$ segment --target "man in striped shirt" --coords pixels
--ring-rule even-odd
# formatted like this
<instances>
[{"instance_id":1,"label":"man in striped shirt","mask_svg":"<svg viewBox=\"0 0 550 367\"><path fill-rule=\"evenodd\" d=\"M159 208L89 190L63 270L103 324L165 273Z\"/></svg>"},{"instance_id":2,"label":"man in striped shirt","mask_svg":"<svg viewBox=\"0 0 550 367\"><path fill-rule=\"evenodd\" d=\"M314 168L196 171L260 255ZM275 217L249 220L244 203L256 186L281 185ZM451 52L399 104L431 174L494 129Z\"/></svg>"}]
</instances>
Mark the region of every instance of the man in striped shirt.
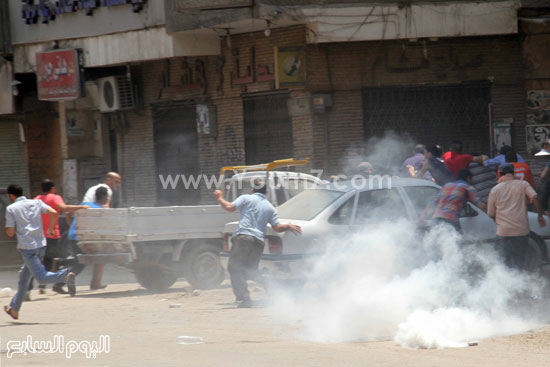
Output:
<instances>
[{"instance_id":1,"label":"man in striped shirt","mask_svg":"<svg viewBox=\"0 0 550 367\"><path fill-rule=\"evenodd\" d=\"M486 210L486 204L481 202L480 198L475 189L471 184L472 176L471 172L467 169L461 169L458 174L458 178L455 182L449 183L443 186L431 205L429 205L421 216L418 222L422 223L424 219L431 210L435 207L435 211L431 218L437 223L444 223L450 225L458 231L461 231L460 223L459 219L460 213L464 205L469 201L483 210Z\"/></svg>"}]
</instances>

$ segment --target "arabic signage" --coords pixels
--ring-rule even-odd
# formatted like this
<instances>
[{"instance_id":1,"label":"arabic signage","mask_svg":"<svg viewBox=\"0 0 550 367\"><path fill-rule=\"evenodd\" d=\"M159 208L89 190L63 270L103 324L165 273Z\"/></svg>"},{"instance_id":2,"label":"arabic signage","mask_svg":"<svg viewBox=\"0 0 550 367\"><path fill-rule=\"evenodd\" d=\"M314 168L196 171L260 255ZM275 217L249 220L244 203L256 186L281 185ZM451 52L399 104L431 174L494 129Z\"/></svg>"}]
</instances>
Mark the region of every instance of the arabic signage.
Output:
<instances>
[{"instance_id":1,"label":"arabic signage","mask_svg":"<svg viewBox=\"0 0 550 367\"><path fill-rule=\"evenodd\" d=\"M135 14L141 11L146 0L82 0L78 1L74 0L59 0L55 1L41 0L37 2L27 0L22 3L21 15L26 24L36 24L40 18L41 23L48 23L55 20L57 16L68 13L74 13L84 9L86 16L92 16L95 9L102 7L109 7L128 4L132 4L132 10Z\"/></svg>"},{"instance_id":2,"label":"arabic signage","mask_svg":"<svg viewBox=\"0 0 550 367\"><path fill-rule=\"evenodd\" d=\"M273 70L273 66L271 66L271 71L269 65L263 64L256 64L255 59L255 47L250 47L247 51L248 51L247 55L239 53L239 49L235 49L232 51L234 60L233 61L233 69L230 74L231 78L231 83L233 86L258 82L265 82L274 80L275 76ZM244 69L246 70L243 74L241 71L241 63L243 60L247 63ZM245 59L248 54L248 60Z\"/></svg>"},{"instance_id":3,"label":"arabic signage","mask_svg":"<svg viewBox=\"0 0 550 367\"><path fill-rule=\"evenodd\" d=\"M250 7L254 4L252 0L202 0L198 1L194 0L172 0L175 6L176 11L180 12L195 9L205 10L206 9L210 10L217 9L224 9L243 7Z\"/></svg>"},{"instance_id":4,"label":"arabic signage","mask_svg":"<svg viewBox=\"0 0 550 367\"><path fill-rule=\"evenodd\" d=\"M38 96L40 100L72 100L85 96L84 88L83 71L80 52L76 49L68 49L66 50L58 50L36 53L36 68L38 92Z\"/></svg>"}]
</instances>

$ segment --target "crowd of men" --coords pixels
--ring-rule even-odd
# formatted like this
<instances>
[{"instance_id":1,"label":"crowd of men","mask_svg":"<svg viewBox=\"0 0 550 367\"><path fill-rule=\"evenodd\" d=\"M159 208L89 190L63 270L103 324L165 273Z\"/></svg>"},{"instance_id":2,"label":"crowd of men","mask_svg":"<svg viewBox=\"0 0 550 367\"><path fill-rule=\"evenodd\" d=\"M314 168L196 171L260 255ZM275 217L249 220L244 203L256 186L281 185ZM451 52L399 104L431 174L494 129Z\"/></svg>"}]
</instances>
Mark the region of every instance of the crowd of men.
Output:
<instances>
[{"instance_id":1,"label":"crowd of men","mask_svg":"<svg viewBox=\"0 0 550 367\"><path fill-rule=\"evenodd\" d=\"M419 226L423 226L429 216L433 222L461 233L460 214L465 204L470 202L486 212L496 223L497 244L508 266L522 270L525 264L525 254L530 231L527 211L530 204L538 211L538 224L542 227L547 224L543 215L543 205L536 192L532 172L521 156L508 146L503 146L496 158L463 154L461 141L453 141L444 155L440 146L434 145L429 146L417 145L412 156L404 161L401 167L401 175L422 179L432 180L442 187L438 195L419 217ZM69 231L69 241L60 242L59 213L68 213L89 208L110 208L113 194L121 184L120 174L111 172L106 175L105 182L89 188L80 205L66 205L61 197L56 194L54 182L45 179L42 184L43 194L31 200L24 197L22 188L13 184L8 187L8 194L12 203L6 210L6 230L9 237L17 236L18 248L21 252L24 263L20 271L18 289L9 306L4 307L5 313L18 320L20 309L33 277L42 285L53 283L53 290L59 293L68 293L62 288L66 283L69 295L74 296L76 292L75 278L84 268L74 259L80 251L76 243L76 220L73 220ZM256 180L252 194L239 196L234 202L225 201L221 190L214 191L214 197L226 211L240 211L239 227L232 240L233 244L228 266L233 290L240 307L251 307L252 303L247 287L247 280L253 279L264 247L264 239L268 222L276 232L290 231L296 234L301 234L301 227L290 223L280 224L276 209L267 201L266 194L267 186L263 180ZM472 184L471 164L490 166L498 165L498 177L488 196L487 202L483 202ZM541 175L541 179L548 181L542 200L547 210L550 196L550 162ZM102 266L96 266L90 288L94 290L104 288L101 282ZM373 174L373 167L364 161L359 167L362 174L368 175ZM550 142L545 142L539 155L550 155ZM57 271L59 258L65 258L64 268Z\"/></svg>"},{"instance_id":2,"label":"crowd of men","mask_svg":"<svg viewBox=\"0 0 550 367\"><path fill-rule=\"evenodd\" d=\"M107 208L111 206L113 191L117 191L121 184L121 176L114 172L109 172L106 176L104 182L88 189L81 205L66 205L62 197L55 192L55 183L48 179L42 180L42 194L32 199L27 199L23 194L23 189L17 185L10 185L7 190L8 195L12 204L6 208L6 232L8 236L17 238L17 248L22 256L23 264L19 272L18 290L8 306L4 306L4 311L14 319L18 319L20 310L23 302L27 297L33 278L40 283L41 293L45 292L44 288L46 284L54 284L52 290L63 294L68 293L73 297L76 293L75 278L85 267L77 262L76 256L81 252L76 244L76 219L73 219L69 233L69 241L61 241L61 235L59 223L59 213L71 214L76 211L90 208ZM106 286L101 284L102 266L96 266L94 270L92 282L90 286L92 290L104 288ZM63 269L58 270L59 264L64 264ZM68 291L62 289L66 283Z\"/></svg>"},{"instance_id":3,"label":"crowd of men","mask_svg":"<svg viewBox=\"0 0 550 367\"><path fill-rule=\"evenodd\" d=\"M547 224L542 211L548 208L549 189L550 185L545 185L544 206L535 190L535 184L531 170L520 155L508 146L503 146L495 158L490 159L486 156L475 156L462 153L461 141L453 141L448 152L442 155L440 147L434 145L427 148L421 145L416 146L414 155L406 160L401 167L402 171L415 178L431 179L442 187L434 202L425 209L419 219L419 226L424 226L426 217L431 217L434 223L450 226L461 233L460 214L465 204L470 202L486 212L496 222L497 248L502 254L508 266L521 270L525 269L530 228L528 218L528 206L533 205L538 214L538 225L543 227ZM490 190L487 202L483 202L473 186L472 174L469 167L473 163L486 166L498 165L498 173L494 187ZM546 149L550 148L550 143L543 143L540 155L550 155ZM545 179L550 173L550 163L541 174L541 179Z\"/></svg>"}]
</instances>

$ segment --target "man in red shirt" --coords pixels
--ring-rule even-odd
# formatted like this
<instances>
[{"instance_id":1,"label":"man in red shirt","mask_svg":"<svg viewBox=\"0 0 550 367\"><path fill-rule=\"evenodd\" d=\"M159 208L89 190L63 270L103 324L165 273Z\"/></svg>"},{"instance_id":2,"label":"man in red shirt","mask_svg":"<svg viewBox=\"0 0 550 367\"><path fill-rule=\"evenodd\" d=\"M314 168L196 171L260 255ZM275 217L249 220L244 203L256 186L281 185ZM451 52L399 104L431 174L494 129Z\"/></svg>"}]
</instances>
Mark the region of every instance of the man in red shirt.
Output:
<instances>
[{"instance_id":1,"label":"man in red shirt","mask_svg":"<svg viewBox=\"0 0 550 367\"><path fill-rule=\"evenodd\" d=\"M483 156L474 156L467 154L463 154L462 151L463 146L462 142L458 140L451 141L450 151L445 153L443 157L444 163L455 176L455 178L462 169L467 169L471 162L475 162L483 165L483 162L489 157Z\"/></svg>"},{"instance_id":2,"label":"man in red shirt","mask_svg":"<svg viewBox=\"0 0 550 367\"><path fill-rule=\"evenodd\" d=\"M85 205L66 205L62 197L56 194L56 190L54 182L48 179L44 179L41 184L42 194L34 198L36 200L40 200L58 212L72 213L80 209L89 208ZM58 219L54 226L54 235L52 236L46 233L46 228L48 228L50 221L50 216L42 214L42 218L44 231L47 243L46 252L43 261L43 263L47 271L52 271L53 259L57 257L65 257L64 251L60 243L60 236L59 223ZM63 294L67 293L62 287L63 283L59 284L55 284L52 289L56 292ZM40 293L44 293L45 285L40 285Z\"/></svg>"}]
</instances>

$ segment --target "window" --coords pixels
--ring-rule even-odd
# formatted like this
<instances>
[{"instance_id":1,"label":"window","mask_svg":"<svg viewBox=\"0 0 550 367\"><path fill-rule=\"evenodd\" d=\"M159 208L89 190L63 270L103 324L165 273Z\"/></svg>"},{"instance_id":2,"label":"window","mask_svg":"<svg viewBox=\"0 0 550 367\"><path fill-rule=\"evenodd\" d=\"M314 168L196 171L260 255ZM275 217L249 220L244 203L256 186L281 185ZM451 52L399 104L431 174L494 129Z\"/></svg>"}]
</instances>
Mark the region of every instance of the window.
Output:
<instances>
[{"instance_id":1,"label":"window","mask_svg":"<svg viewBox=\"0 0 550 367\"><path fill-rule=\"evenodd\" d=\"M286 202L286 199L283 188L279 186L275 186L274 191L275 191L275 195L277 200L277 204L278 206Z\"/></svg>"},{"instance_id":2,"label":"window","mask_svg":"<svg viewBox=\"0 0 550 367\"><path fill-rule=\"evenodd\" d=\"M290 199L291 198L295 196L299 193L307 189L310 189L315 187L316 186L314 182L301 178L289 178L286 182L286 187L289 194Z\"/></svg>"},{"instance_id":3,"label":"window","mask_svg":"<svg viewBox=\"0 0 550 367\"><path fill-rule=\"evenodd\" d=\"M345 193L344 192L328 190L307 190L302 192L278 207L278 216L285 219L306 220L310 220L314 218L332 203Z\"/></svg>"},{"instance_id":4,"label":"window","mask_svg":"<svg viewBox=\"0 0 550 367\"><path fill-rule=\"evenodd\" d=\"M434 199L438 194L440 190L438 188L429 186L411 186L407 187L403 187L408 197L412 203L418 215L420 215L424 210Z\"/></svg>"},{"instance_id":5,"label":"window","mask_svg":"<svg viewBox=\"0 0 550 367\"><path fill-rule=\"evenodd\" d=\"M406 210L398 192L393 189L380 189L376 190L364 191L360 193L358 201L356 219L355 224L361 224L383 220L394 220L406 217Z\"/></svg>"},{"instance_id":6,"label":"window","mask_svg":"<svg viewBox=\"0 0 550 367\"><path fill-rule=\"evenodd\" d=\"M333 213L329 219L329 223L338 225L342 225L349 224L351 219L355 199L355 195L349 199L343 204L340 207L335 213Z\"/></svg>"},{"instance_id":7,"label":"window","mask_svg":"<svg viewBox=\"0 0 550 367\"><path fill-rule=\"evenodd\" d=\"M225 180L223 184L223 185L225 200L229 201L233 201L233 193L232 189L231 182L230 180Z\"/></svg>"}]
</instances>

